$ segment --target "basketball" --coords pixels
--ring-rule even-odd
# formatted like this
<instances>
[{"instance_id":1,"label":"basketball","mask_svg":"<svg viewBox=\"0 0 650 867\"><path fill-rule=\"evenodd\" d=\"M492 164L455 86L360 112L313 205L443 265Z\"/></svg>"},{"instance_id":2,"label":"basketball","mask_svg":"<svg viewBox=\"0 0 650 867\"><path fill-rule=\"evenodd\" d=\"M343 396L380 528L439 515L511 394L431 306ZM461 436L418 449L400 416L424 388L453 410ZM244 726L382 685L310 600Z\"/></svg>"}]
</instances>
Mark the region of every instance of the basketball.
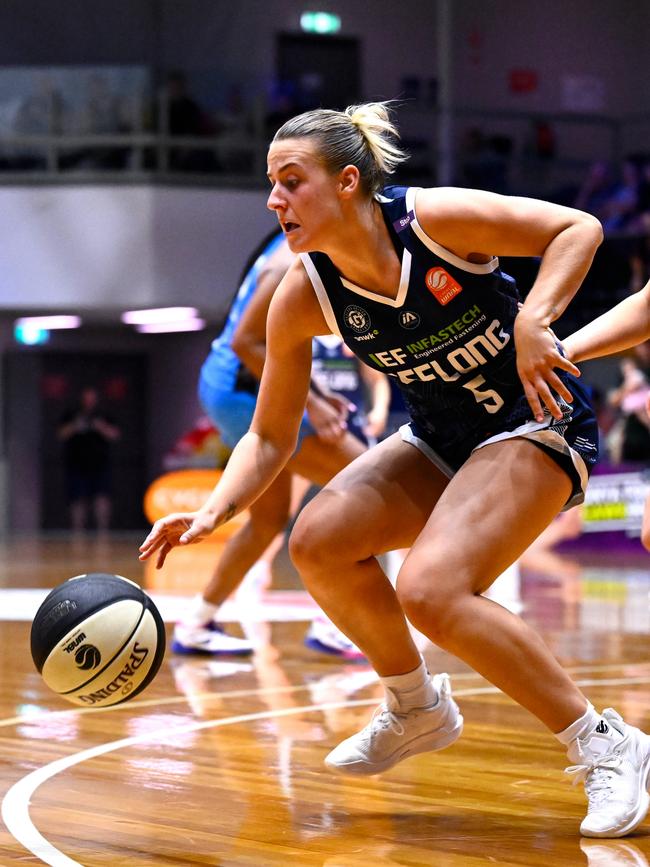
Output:
<instances>
[{"instance_id":1,"label":"basketball","mask_svg":"<svg viewBox=\"0 0 650 867\"><path fill-rule=\"evenodd\" d=\"M51 591L38 609L31 628L31 653L35 665L48 687L69 702L86 707L107 707L132 699L144 690L159 670L165 651L165 632L162 618L149 596L135 583L118 575L102 573L88 573L71 578Z\"/></svg>"}]
</instances>

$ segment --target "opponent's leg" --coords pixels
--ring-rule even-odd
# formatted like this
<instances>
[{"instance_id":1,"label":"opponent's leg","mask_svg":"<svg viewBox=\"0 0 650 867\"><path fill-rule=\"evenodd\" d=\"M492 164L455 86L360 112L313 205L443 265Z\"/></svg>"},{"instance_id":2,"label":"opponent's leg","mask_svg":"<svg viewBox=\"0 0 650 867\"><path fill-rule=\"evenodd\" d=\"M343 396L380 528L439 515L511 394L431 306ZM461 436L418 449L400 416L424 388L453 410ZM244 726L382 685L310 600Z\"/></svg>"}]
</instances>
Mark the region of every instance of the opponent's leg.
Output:
<instances>
[{"instance_id":1,"label":"opponent's leg","mask_svg":"<svg viewBox=\"0 0 650 867\"><path fill-rule=\"evenodd\" d=\"M264 552L273 539L285 528L288 519L291 490L291 474L284 470L258 500L249 508L246 521L228 541L224 547L208 584L175 627L172 648L177 653L244 654L252 652L253 646L250 641L228 635L214 622L218 609L239 585L248 571Z\"/></svg>"},{"instance_id":2,"label":"opponent's leg","mask_svg":"<svg viewBox=\"0 0 650 867\"><path fill-rule=\"evenodd\" d=\"M175 628L172 649L180 653L243 654L253 652L253 644L247 639L236 638L225 633L215 622L220 606L241 583L249 570L260 558L279 533L285 529L289 518L291 491L291 474L293 470L314 483L322 485L364 451L364 445L350 434L345 434L335 443L324 443L314 435L304 436L299 448L284 470L258 500L249 507L246 521L228 541L222 551L209 582ZM325 639L343 656L358 658L360 653L345 635L327 635Z\"/></svg>"}]
</instances>

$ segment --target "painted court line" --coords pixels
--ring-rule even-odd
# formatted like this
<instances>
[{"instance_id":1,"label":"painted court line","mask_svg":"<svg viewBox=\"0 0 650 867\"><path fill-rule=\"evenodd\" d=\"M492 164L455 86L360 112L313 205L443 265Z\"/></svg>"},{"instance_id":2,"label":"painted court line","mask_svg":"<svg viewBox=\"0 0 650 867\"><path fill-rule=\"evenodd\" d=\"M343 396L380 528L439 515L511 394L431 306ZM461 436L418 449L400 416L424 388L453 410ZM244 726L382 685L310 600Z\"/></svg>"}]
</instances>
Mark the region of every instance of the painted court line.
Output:
<instances>
[{"instance_id":1,"label":"painted court line","mask_svg":"<svg viewBox=\"0 0 650 867\"><path fill-rule=\"evenodd\" d=\"M185 694L151 699L135 699L127 703L101 708L88 708L76 707L59 710L45 710L34 712L29 712L0 720L0 728L37 722L51 717L64 718L75 715L117 713L126 711L130 713L139 708L166 706L187 703L190 698ZM241 689L218 692L214 690L193 693L191 698L208 700L212 698L224 699L292 693L306 691L314 686L317 681L307 685L303 684L278 687L258 687L251 689ZM635 663L628 665L615 664L596 666L576 666L565 669L569 675L615 671L619 671L623 668L630 670L645 670L650 668L650 663ZM453 682L466 680L481 679L481 676L473 672L452 674ZM621 682L618 678L613 681L599 679L581 681L582 685L617 685ZM646 683L645 678L635 678L627 676L624 684ZM363 671L363 666L359 666L359 671Z\"/></svg>"},{"instance_id":2,"label":"painted court line","mask_svg":"<svg viewBox=\"0 0 650 867\"><path fill-rule=\"evenodd\" d=\"M62 772L76 765L117 750L146 743L165 742L177 735L230 725L333 709L368 706L377 704L376 698L309 705L241 715L206 721L196 721L171 728L167 726L163 729L103 744L54 761L25 776L9 789L2 802L2 817L8 830L22 846L51 867L84 867L80 863L68 857L43 837L32 822L29 811L31 797L40 785ZM579 681L578 686L599 685L619 686L650 683L650 678L612 678L605 681L595 680ZM457 697L499 693L498 688L491 686L463 689L455 692Z\"/></svg>"}]
</instances>

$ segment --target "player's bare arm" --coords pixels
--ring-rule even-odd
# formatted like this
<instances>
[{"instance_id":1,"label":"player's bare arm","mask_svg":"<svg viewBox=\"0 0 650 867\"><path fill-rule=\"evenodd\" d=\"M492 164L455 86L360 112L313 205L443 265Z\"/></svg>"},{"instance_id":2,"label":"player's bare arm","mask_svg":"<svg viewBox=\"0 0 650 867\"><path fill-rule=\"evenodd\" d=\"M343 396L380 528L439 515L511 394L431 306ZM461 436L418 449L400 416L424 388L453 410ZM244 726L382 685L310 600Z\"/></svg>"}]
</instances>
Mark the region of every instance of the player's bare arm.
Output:
<instances>
[{"instance_id":1,"label":"player's bare arm","mask_svg":"<svg viewBox=\"0 0 650 867\"><path fill-rule=\"evenodd\" d=\"M469 261L486 262L493 256L532 256L541 258L539 273L516 320L515 333L518 372L533 414L540 421L543 417L542 403L558 420L563 416L554 394L570 402L571 394L555 371L556 367L579 376L578 368L560 353L550 326L564 311L585 277L602 238L602 226L593 216L577 210L529 198L503 196L483 191L443 188L420 191L416 201L417 216L424 230L431 238L455 254Z\"/></svg>"},{"instance_id":2,"label":"player's bare arm","mask_svg":"<svg viewBox=\"0 0 650 867\"><path fill-rule=\"evenodd\" d=\"M267 327L267 354L255 414L249 431L236 446L218 484L204 505L196 512L172 514L156 522L140 549L140 558L144 560L157 553L157 567L161 568L168 553L173 547L198 541L245 509L261 495L281 471L295 450L299 427L309 387L311 367L311 339L323 326L322 314L300 263L284 277L270 305Z\"/></svg>"},{"instance_id":3,"label":"player's bare arm","mask_svg":"<svg viewBox=\"0 0 650 867\"><path fill-rule=\"evenodd\" d=\"M640 291L626 298L611 309L569 336L562 342L568 357L571 361L577 362L625 350L650 338L650 280Z\"/></svg>"}]
</instances>

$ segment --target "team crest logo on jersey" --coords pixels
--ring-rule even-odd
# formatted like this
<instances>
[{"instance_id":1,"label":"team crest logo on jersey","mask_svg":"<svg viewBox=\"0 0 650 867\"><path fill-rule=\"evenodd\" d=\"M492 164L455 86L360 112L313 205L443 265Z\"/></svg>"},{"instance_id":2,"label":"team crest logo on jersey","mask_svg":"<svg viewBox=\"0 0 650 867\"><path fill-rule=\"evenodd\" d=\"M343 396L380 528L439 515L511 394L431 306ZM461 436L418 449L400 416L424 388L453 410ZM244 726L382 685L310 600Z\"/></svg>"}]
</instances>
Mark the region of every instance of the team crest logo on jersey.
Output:
<instances>
[{"instance_id":1,"label":"team crest logo on jersey","mask_svg":"<svg viewBox=\"0 0 650 867\"><path fill-rule=\"evenodd\" d=\"M447 304L462 291L462 286L447 272L441 267L434 267L429 270L425 277L425 283L427 287L439 303L443 306Z\"/></svg>"},{"instance_id":2,"label":"team crest logo on jersey","mask_svg":"<svg viewBox=\"0 0 650 867\"><path fill-rule=\"evenodd\" d=\"M407 310L403 310L398 314L398 319L400 326L406 329L415 329L420 323L421 319L418 313Z\"/></svg>"},{"instance_id":3,"label":"team crest logo on jersey","mask_svg":"<svg viewBox=\"0 0 650 867\"><path fill-rule=\"evenodd\" d=\"M358 334L368 331L371 325L371 320L367 311L360 307L355 305L349 305L345 310L343 315L344 321L347 326Z\"/></svg>"}]
</instances>

